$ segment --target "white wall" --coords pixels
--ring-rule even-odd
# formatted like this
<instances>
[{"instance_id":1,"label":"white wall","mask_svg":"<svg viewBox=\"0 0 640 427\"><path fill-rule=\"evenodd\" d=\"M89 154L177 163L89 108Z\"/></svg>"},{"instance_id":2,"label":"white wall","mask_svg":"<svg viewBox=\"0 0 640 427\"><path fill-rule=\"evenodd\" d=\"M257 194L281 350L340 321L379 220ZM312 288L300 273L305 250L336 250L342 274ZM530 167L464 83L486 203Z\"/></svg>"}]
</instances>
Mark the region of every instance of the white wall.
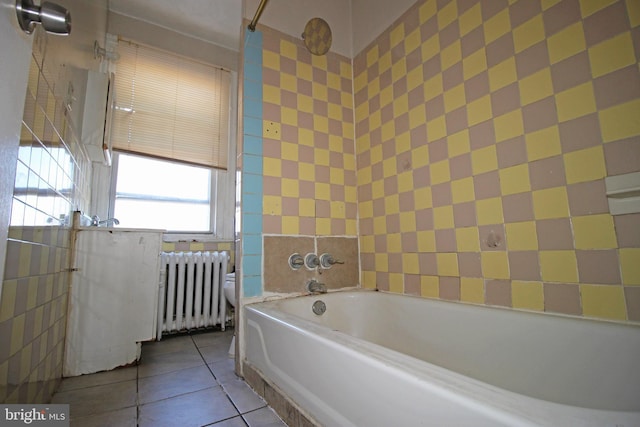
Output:
<instances>
[{"instance_id":1,"label":"white wall","mask_svg":"<svg viewBox=\"0 0 640 427\"><path fill-rule=\"evenodd\" d=\"M416 0L351 0L352 15L353 51L353 58L357 55L379 35L416 2Z\"/></svg>"},{"instance_id":2,"label":"white wall","mask_svg":"<svg viewBox=\"0 0 640 427\"><path fill-rule=\"evenodd\" d=\"M331 51L352 58L351 6L350 0L269 0L258 23L262 24L292 36L300 39L307 22L314 17L319 17L327 21L332 31L332 44ZM253 19L260 0L245 0L244 17L249 20Z\"/></svg>"}]
</instances>

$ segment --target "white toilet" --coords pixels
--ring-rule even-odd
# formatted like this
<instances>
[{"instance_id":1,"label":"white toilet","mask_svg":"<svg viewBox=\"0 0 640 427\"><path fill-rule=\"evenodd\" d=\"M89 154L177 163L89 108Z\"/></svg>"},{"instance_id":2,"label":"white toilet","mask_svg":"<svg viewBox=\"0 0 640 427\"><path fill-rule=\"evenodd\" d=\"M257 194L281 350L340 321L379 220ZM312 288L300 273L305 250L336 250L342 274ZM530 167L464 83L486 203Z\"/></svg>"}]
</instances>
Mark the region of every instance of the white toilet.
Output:
<instances>
[{"instance_id":1,"label":"white toilet","mask_svg":"<svg viewBox=\"0 0 640 427\"><path fill-rule=\"evenodd\" d=\"M235 292L235 273L228 273L225 278L223 289L224 295L227 302L228 303L235 308L236 307ZM235 334L234 334L229 350L229 357L235 357Z\"/></svg>"}]
</instances>

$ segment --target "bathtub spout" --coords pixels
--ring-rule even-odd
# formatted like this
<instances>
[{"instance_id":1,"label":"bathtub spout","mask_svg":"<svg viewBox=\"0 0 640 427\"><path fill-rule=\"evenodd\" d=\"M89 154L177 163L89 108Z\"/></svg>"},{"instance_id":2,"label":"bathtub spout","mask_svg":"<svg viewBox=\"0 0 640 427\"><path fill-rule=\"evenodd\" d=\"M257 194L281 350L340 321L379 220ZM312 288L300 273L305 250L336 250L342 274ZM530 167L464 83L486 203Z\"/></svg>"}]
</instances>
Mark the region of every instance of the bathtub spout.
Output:
<instances>
[{"instance_id":1,"label":"bathtub spout","mask_svg":"<svg viewBox=\"0 0 640 427\"><path fill-rule=\"evenodd\" d=\"M307 291L311 293L325 293L327 292L326 285L323 283L318 282L316 279L312 279L307 282L306 287Z\"/></svg>"}]
</instances>

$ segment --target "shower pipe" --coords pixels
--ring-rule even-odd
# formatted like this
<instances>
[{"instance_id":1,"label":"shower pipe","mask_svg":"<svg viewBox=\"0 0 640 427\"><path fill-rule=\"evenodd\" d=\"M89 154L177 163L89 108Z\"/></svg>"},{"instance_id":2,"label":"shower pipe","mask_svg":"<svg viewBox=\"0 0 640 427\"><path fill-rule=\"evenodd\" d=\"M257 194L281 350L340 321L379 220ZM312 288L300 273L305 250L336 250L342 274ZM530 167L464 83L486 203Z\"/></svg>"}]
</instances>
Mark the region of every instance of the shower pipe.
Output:
<instances>
[{"instance_id":1,"label":"shower pipe","mask_svg":"<svg viewBox=\"0 0 640 427\"><path fill-rule=\"evenodd\" d=\"M252 32L254 32L256 28L257 23L265 7L268 0L261 0L256 11L255 15L253 19L248 26L248 29Z\"/></svg>"}]
</instances>

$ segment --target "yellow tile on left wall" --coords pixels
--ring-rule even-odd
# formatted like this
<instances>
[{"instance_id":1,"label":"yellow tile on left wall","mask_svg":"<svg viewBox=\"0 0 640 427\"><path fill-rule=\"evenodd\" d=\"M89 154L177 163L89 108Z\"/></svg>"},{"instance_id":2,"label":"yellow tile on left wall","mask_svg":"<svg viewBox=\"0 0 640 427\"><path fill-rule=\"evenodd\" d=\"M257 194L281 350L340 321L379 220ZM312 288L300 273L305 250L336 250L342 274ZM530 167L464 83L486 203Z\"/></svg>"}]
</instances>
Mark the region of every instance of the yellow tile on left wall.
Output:
<instances>
[{"instance_id":1,"label":"yellow tile on left wall","mask_svg":"<svg viewBox=\"0 0 640 427\"><path fill-rule=\"evenodd\" d=\"M627 320L626 306L623 287L619 286L605 285L589 285L583 284L579 286L582 300L583 314L584 316L608 319L613 320Z\"/></svg>"}]
</instances>

